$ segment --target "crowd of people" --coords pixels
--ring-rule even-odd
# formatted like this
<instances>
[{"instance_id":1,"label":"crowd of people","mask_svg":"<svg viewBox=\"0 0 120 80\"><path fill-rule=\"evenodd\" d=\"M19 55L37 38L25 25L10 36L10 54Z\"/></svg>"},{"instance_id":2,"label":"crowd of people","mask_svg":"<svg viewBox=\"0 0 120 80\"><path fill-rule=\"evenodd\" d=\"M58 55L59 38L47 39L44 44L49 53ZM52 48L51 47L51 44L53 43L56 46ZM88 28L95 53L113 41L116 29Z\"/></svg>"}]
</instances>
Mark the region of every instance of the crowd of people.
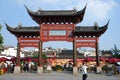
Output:
<instances>
[{"instance_id":1,"label":"crowd of people","mask_svg":"<svg viewBox=\"0 0 120 80\"><path fill-rule=\"evenodd\" d=\"M67 62L64 66L64 70L68 71L72 71L73 65L73 63L69 62Z\"/></svg>"},{"instance_id":2,"label":"crowd of people","mask_svg":"<svg viewBox=\"0 0 120 80\"><path fill-rule=\"evenodd\" d=\"M0 64L0 69L1 71L2 69L2 73L0 70L1 73L2 74L8 72L14 73L12 72L14 72L15 62L13 62L1 61Z\"/></svg>"},{"instance_id":3,"label":"crowd of people","mask_svg":"<svg viewBox=\"0 0 120 80\"><path fill-rule=\"evenodd\" d=\"M24 61L22 62L21 63L21 72L28 72L37 71L37 64L36 66L35 62L31 61L27 62L29 61Z\"/></svg>"},{"instance_id":4,"label":"crowd of people","mask_svg":"<svg viewBox=\"0 0 120 80\"><path fill-rule=\"evenodd\" d=\"M102 74L103 73L108 74L106 73L112 72L113 75L117 75L120 74L120 65L116 64L112 64L106 63L108 64L102 65L101 64L97 66L93 65L89 65L87 64L88 69L87 67L88 72L92 72ZM30 61L22 61L20 67L21 65L21 72L28 72L37 71L37 64L34 64L36 63L32 61L28 62ZM15 62L9 61L10 62L4 61L0 61L0 70L4 70L4 73L9 72L13 73L14 72L14 68L16 64ZM66 62L66 63L63 67L65 72L66 71L72 71L73 67L73 64L70 62ZM47 64L49 65L45 65L47 66L47 70L51 71L52 69L52 65L51 64ZM82 65L78 67L78 70L81 70L79 69L83 66Z\"/></svg>"},{"instance_id":5,"label":"crowd of people","mask_svg":"<svg viewBox=\"0 0 120 80\"><path fill-rule=\"evenodd\" d=\"M106 62L105 64L101 64L101 63L98 65L90 64L87 62L86 61L87 71L90 73L100 74L104 74L108 75L106 74L115 75L119 75L120 73L120 65L116 63L110 63ZM73 64L71 62L67 62L63 67L65 71L72 71L73 67ZM83 64L82 64L78 66L78 70L81 71L83 70L80 70Z\"/></svg>"},{"instance_id":6,"label":"crowd of people","mask_svg":"<svg viewBox=\"0 0 120 80\"><path fill-rule=\"evenodd\" d=\"M16 63L11 61L1 61L0 64L0 70L1 70L2 70L2 72L2 73L6 73L6 72L10 73L14 73L14 70ZM37 70L37 64L36 66L34 62L30 62L24 61L23 62L22 61L20 66L21 68L21 72L28 72ZM0 74L1 72L1 71L0 71Z\"/></svg>"},{"instance_id":7,"label":"crowd of people","mask_svg":"<svg viewBox=\"0 0 120 80\"><path fill-rule=\"evenodd\" d=\"M87 64L88 69L87 67L88 72L92 73L103 74L107 74L116 75L120 74L120 65L119 65L116 63L111 63L113 64L109 63L104 64L106 65L99 64L98 66L94 65L89 65ZM81 69L81 66L80 67Z\"/></svg>"}]
</instances>

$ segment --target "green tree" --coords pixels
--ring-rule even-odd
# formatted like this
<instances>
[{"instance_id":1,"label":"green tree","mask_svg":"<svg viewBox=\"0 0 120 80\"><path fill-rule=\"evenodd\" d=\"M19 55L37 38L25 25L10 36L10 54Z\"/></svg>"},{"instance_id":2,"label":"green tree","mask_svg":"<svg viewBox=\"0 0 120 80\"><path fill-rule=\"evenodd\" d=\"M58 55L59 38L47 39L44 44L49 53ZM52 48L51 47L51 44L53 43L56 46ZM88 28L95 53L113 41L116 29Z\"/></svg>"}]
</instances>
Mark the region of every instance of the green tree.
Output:
<instances>
[{"instance_id":1,"label":"green tree","mask_svg":"<svg viewBox=\"0 0 120 80\"><path fill-rule=\"evenodd\" d=\"M120 53L119 55L120 51L117 47L118 46L114 45L114 49L112 49L113 55L113 56L117 58L120 57Z\"/></svg>"},{"instance_id":2,"label":"green tree","mask_svg":"<svg viewBox=\"0 0 120 80\"><path fill-rule=\"evenodd\" d=\"M0 53L1 55L1 51L3 50L3 38L0 32ZM0 23L0 31L1 33L2 26Z\"/></svg>"}]
</instances>

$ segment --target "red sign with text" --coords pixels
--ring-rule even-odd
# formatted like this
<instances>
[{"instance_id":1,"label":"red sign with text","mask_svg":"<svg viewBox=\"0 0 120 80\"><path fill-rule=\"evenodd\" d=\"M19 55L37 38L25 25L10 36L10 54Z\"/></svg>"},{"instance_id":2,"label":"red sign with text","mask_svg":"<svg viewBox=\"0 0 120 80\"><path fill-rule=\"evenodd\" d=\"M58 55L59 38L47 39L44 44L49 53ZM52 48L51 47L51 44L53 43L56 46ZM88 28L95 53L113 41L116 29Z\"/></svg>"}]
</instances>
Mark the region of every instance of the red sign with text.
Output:
<instances>
[{"instance_id":1,"label":"red sign with text","mask_svg":"<svg viewBox=\"0 0 120 80\"><path fill-rule=\"evenodd\" d=\"M74 29L74 25L72 24L41 24L42 29L41 27L42 31L41 29L42 33L41 31L42 37L41 36L42 40L43 41L73 41L73 37L72 32Z\"/></svg>"}]
</instances>

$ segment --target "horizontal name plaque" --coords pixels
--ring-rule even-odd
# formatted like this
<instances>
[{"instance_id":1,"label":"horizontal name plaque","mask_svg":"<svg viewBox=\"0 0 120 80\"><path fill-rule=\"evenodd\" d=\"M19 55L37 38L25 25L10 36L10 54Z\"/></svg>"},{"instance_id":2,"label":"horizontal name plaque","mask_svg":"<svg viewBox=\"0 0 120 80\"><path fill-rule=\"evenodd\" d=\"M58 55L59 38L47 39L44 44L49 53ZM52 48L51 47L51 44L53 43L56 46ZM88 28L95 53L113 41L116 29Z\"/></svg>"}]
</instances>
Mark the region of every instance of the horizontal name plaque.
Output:
<instances>
[{"instance_id":1,"label":"horizontal name plaque","mask_svg":"<svg viewBox=\"0 0 120 80\"><path fill-rule=\"evenodd\" d=\"M66 36L66 30L50 30L49 32L49 36Z\"/></svg>"}]
</instances>

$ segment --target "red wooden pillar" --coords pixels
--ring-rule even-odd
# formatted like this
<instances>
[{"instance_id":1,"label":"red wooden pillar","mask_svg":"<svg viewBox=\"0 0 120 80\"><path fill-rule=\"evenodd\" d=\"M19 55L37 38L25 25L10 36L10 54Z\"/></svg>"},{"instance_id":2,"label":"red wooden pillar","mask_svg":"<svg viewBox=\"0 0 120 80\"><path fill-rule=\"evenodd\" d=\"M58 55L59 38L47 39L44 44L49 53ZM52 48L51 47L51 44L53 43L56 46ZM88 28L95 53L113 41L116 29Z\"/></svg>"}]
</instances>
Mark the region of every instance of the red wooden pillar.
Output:
<instances>
[{"instance_id":1,"label":"red wooden pillar","mask_svg":"<svg viewBox=\"0 0 120 80\"><path fill-rule=\"evenodd\" d=\"M17 60L16 64L14 68L14 73L20 73L21 72L20 67L20 44L18 40L17 47Z\"/></svg>"},{"instance_id":2,"label":"red wooden pillar","mask_svg":"<svg viewBox=\"0 0 120 80\"><path fill-rule=\"evenodd\" d=\"M77 66L77 58L76 45L76 41L74 39L73 44L73 65L74 67Z\"/></svg>"},{"instance_id":3,"label":"red wooden pillar","mask_svg":"<svg viewBox=\"0 0 120 80\"><path fill-rule=\"evenodd\" d=\"M76 41L73 37L73 66L76 67L77 67L77 53L76 49L77 49L76 45ZM77 24L73 24L74 29L75 29L76 25ZM73 36L75 37L74 34Z\"/></svg>"},{"instance_id":4,"label":"red wooden pillar","mask_svg":"<svg viewBox=\"0 0 120 80\"><path fill-rule=\"evenodd\" d=\"M19 67L20 65L20 43L18 41L17 46L17 62L16 62Z\"/></svg>"},{"instance_id":5,"label":"red wooden pillar","mask_svg":"<svg viewBox=\"0 0 120 80\"><path fill-rule=\"evenodd\" d=\"M42 61L43 57L42 47L43 43L42 38L42 26L44 25L40 24L40 28L39 35L40 33L39 44L39 49L38 58L38 62L37 73L38 73L42 74L43 72L43 65Z\"/></svg>"},{"instance_id":6,"label":"red wooden pillar","mask_svg":"<svg viewBox=\"0 0 120 80\"><path fill-rule=\"evenodd\" d=\"M42 47L43 42L41 40L39 43L39 47L38 60L38 66L41 66L42 68L42 62L43 58Z\"/></svg>"},{"instance_id":7,"label":"red wooden pillar","mask_svg":"<svg viewBox=\"0 0 120 80\"><path fill-rule=\"evenodd\" d=\"M96 64L98 67L99 63L99 47L98 38L96 38L95 50L96 52Z\"/></svg>"},{"instance_id":8,"label":"red wooden pillar","mask_svg":"<svg viewBox=\"0 0 120 80\"><path fill-rule=\"evenodd\" d=\"M73 74L78 74L77 59L77 54L76 45L76 41L74 37L75 37L73 34ZM74 23L74 28L75 30L75 26L76 26Z\"/></svg>"}]
</instances>

